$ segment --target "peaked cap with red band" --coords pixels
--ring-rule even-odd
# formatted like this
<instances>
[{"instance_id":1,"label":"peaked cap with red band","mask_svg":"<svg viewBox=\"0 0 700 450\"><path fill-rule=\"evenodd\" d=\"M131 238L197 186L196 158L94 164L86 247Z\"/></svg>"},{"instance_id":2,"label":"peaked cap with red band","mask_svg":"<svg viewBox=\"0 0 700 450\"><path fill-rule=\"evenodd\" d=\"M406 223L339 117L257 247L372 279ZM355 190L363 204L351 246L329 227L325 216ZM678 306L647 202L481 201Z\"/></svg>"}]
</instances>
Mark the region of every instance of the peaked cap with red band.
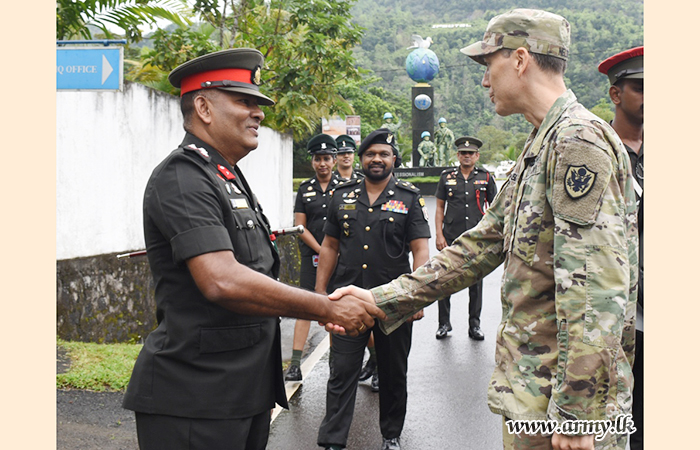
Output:
<instances>
[{"instance_id":1,"label":"peaked cap with red band","mask_svg":"<svg viewBox=\"0 0 700 450\"><path fill-rule=\"evenodd\" d=\"M620 79L644 79L644 67L643 63L644 47L640 46L619 53L608 58L599 64L598 68L599 72L607 75L610 81L611 85L616 83Z\"/></svg>"},{"instance_id":2,"label":"peaked cap with red band","mask_svg":"<svg viewBox=\"0 0 700 450\"><path fill-rule=\"evenodd\" d=\"M237 48L224 50L204 55L189 61L177 67L169 74L168 79L173 86L181 89L181 95L196 90L213 88L246 94L256 97L261 105L271 106L275 104L273 100L259 92L259 85L261 81L261 69L264 64L264 58L261 52L255 49L247 48Z\"/></svg>"}]
</instances>

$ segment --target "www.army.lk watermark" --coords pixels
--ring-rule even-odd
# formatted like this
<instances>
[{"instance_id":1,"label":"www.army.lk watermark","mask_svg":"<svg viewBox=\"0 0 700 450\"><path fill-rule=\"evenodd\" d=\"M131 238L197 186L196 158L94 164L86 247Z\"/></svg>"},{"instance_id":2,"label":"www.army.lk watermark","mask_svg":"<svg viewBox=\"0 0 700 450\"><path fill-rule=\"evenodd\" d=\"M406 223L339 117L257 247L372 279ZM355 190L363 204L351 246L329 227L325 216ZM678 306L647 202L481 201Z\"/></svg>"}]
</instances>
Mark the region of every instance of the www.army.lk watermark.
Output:
<instances>
[{"instance_id":1,"label":"www.army.lk watermark","mask_svg":"<svg viewBox=\"0 0 700 450\"><path fill-rule=\"evenodd\" d=\"M507 430L509 434L522 434L535 435L533 434L551 435L555 433L567 435L595 435L595 440L601 441L607 433L622 435L636 432L631 414L625 414L617 417L614 421L610 420L582 420L566 421L562 423L551 420L510 420L506 421Z\"/></svg>"}]
</instances>

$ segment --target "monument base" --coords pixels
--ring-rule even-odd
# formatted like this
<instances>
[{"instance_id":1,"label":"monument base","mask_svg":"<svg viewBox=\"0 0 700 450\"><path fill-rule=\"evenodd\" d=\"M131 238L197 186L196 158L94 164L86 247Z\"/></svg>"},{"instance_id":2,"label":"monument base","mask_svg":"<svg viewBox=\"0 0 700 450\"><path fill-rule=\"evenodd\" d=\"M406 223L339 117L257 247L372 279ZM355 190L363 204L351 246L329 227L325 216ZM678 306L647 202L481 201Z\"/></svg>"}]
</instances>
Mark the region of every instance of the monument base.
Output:
<instances>
[{"instance_id":1,"label":"monument base","mask_svg":"<svg viewBox=\"0 0 700 450\"><path fill-rule=\"evenodd\" d=\"M400 168L395 168L394 171L395 176L400 179L419 177L423 177L440 176L443 171L450 168L458 166L434 167L422 167L418 167Z\"/></svg>"}]
</instances>

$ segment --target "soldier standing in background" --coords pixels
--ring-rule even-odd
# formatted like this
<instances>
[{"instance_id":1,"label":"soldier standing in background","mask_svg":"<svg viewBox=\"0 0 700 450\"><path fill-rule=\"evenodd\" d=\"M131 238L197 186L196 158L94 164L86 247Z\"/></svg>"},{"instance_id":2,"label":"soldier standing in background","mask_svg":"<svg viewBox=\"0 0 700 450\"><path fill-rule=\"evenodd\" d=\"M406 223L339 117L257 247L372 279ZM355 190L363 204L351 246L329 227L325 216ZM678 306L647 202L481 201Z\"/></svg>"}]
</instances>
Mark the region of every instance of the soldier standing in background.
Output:
<instances>
[{"instance_id":1,"label":"soldier standing in background","mask_svg":"<svg viewBox=\"0 0 700 450\"><path fill-rule=\"evenodd\" d=\"M413 270L428 260L430 231L425 204L417 188L409 183L396 180L392 173L394 167L400 164L393 134L388 129L378 129L364 139L359 150L365 179L342 183L334 190L324 231L326 235L321 249L316 288L318 293L350 284L370 288L386 282L401 274L410 272L409 252L413 253ZM412 323L403 323L391 336L381 333L377 328L362 330L358 337L334 335L331 344L330 375L327 388L326 413L319 430L317 445L333 450L345 447L353 416L358 382L365 348L370 332L374 331L379 377L380 430L383 437L382 450L400 450L399 439L403 428L407 403L407 363L411 345ZM420 310L411 319L420 319L424 314ZM335 278L329 286L331 275Z\"/></svg>"},{"instance_id":2,"label":"soldier standing in background","mask_svg":"<svg viewBox=\"0 0 700 450\"><path fill-rule=\"evenodd\" d=\"M307 149L311 157L315 176L306 180L301 183L297 193L294 210L295 224L304 226L304 231L299 237L301 241L300 246L301 263L300 272L300 288L314 292L318 256L323 238L323 227L325 223L327 211L327 206L331 198L330 191L338 185L339 181L333 170L336 160L336 141L330 136L326 134L320 134L311 138L307 144ZM310 328L310 320L297 319L295 323L293 341L291 362L285 377L286 381L302 381L301 358Z\"/></svg>"},{"instance_id":3,"label":"soldier standing in background","mask_svg":"<svg viewBox=\"0 0 700 450\"><path fill-rule=\"evenodd\" d=\"M364 177L361 171L354 170L354 160L356 148L356 144L353 138L348 135L341 135L336 138L337 152L337 168L334 174L342 180L347 180L360 178Z\"/></svg>"},{"instance_id":4,"label":"soldier standing in background","mask_svg":"<svg viewBox=\"0 0 700 450\"><path fill-rule=\"evenodd\" d=\"M460 167L443 170L436 191L436 212L435 216L436 232L436 248L440 252L465 231L474 227L481 219L496 195L497 189L493 176L486 170L475 165L479 159L479 149L482 145L481 140L467 136L458 138L455 142ZM480 318L483 296L483 281L481 280L469 287L469 338L476 340L484 340L484 335L480 327ZM452 328L450 318L450 297L438 301L439 315L439 325L436 335L436 339L444 339Z\"/></svg>"},{"instance_id":5,"label":"soldier standing in background","mask_svg":"<svg viewBox=\"0 0 700 450\"><path fill-rule=\"evenodd\" d=\"M478 225L464 233L415 272L368 291L352 286L340 289L329 297L358 296L367 301L375 300L389 318L376 326L389 334L424 306L470 286L504 263L502 294L503 318L496 335L496 366L487 392L490 410L503 416L504 449L625 449L629 427L596 440L594 435L573 435L560 428L550 435L518 433L512 428L523 420L551 420L559 424L574 420L614 420L630 413L638 269L638 244L636 202L629 158L620 139L609 125L584 108L565 85L564 77L570 44L570 24L562 16L539 10L516 9L490 19L483 40L460 50L486 68L482 81L499 115L522 114L534 127L511 174ZM326 330L343 330L328 323Z\"/></svg>"},{"instance_id":6,"label":"soldier standing in background","mask_svg":"<svg viewBox=\"0 0 700 450\"><path fill-rule=\"evenodd\" d=\"M356 152L356 144L353 138L348 135L341 135L336 138L336 142L338 146L338 168L335 172L337 176L346 181L360 178L364 178L364 174L360 171L353 170L355 150ZM374 341L373 333L371 333L367 344L367 348L369 352L369 357L359 376L359 381L365 381L371 377L371 389L374 393L379 391L378 375L376 359L376 351Z\"/></svg>"},{"instance_id":7,"label":"soldier standing in background","mask_svg":"<svg viewBox=\"0 0 700 450\"><path fill-rule=\"evenodd\" d=\"M643 292L643 195L644 173L643 163L644 139L644 115L643 111L644 95L644 50L643 46L621 52L601 62L597 69L602 73L607 75L610 82L609 95L615 107L615 115L611 125L622 141L631 161L632 174L637 183L635 187L638 203L639 241L639 283L635 340L635 357L633 369L634 380L632 413L636 431L630 435L630 450L643 450L643 426L644 422L643 407L644 364L643 355Z\"/></svg>"}]
</instances>

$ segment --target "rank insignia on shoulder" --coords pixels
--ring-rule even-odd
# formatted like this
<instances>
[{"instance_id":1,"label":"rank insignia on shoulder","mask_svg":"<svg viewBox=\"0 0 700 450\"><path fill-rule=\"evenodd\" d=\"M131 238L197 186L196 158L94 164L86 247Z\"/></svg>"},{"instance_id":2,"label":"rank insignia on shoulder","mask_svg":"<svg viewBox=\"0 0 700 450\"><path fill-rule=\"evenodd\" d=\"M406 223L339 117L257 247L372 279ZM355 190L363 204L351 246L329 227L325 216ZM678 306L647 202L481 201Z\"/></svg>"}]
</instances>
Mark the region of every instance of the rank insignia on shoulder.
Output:
<instances>
[{"instance_id":1,"label":"rank insignia on shoulder","mask_svg":"<svg viewBox=\"0 0 700 450\"><path fill-rule=\"evenodd\" d=\"M590 170L584 165L579 166L569 165L566 172L565 179L565 190L569 197L575 200L583 197L590 192L595 183L597 173Z\"/></svg>"},{"instance_id":2,"label":"rank insignia on shoulder","mask_svg":"<svg viewBox=\"0 0 700 450\"><path fill-rule=\"evenodd\" d=\"M193 144L189 144L184 148L195 151L200 154L203 158L208 159L210 158L208 151L205 149L197 146Z\"/></svg>"},{"instance_id":3,"label":"rank insignia on shoulder","mask_svg":"<svg viewBox=\"0 0 700 450\"><path fill-rule=\"evenodd\" d=\"M425 202L423 198L421 196L419 199L419 204L422 208L423 207L425 206Z\"/></svg>"}]
</instances>

